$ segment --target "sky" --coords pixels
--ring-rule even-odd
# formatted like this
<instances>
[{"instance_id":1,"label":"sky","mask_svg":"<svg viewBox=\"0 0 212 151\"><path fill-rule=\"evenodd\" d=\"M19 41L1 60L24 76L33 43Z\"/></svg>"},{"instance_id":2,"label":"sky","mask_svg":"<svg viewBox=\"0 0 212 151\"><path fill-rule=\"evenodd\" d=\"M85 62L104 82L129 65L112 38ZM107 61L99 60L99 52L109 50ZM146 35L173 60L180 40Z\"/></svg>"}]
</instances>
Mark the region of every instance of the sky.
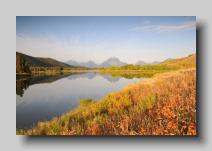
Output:
<instances>
[{"instance_id":1,"label":"sky","mask_svg":"<svg viewBox=\"0 0 212 151\"><path fill-rule=\"evenodd\" d=\"M170 16L168 17L152 16L92 16L88 17L84 16L56 16L58 17L50 16L16 16L16 51L37 57L47 57L56 59L65 62L69 60L73 60L81 62L85 62L91 60L100 63L111 57L116 57L125 62L130 63L135 63L139 60L147 62L162 61L168 58L179 58L196 52L196 17L192 16Z\"/></svg>"}]
</instances>

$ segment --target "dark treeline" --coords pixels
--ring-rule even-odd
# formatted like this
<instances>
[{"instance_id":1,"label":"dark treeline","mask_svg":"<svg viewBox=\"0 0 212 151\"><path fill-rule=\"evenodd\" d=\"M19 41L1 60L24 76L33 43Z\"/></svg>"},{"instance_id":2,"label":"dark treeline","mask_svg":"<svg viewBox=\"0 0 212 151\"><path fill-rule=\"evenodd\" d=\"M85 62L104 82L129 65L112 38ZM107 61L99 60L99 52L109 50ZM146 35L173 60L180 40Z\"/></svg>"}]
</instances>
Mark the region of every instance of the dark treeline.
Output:
<instances>
[{"instance_id":1,"label":"dark treeline","mask_svg":"<svg viewBox=\"0 0 212 151\"><path fill-rule=\"evenodd\" d=\"M16 73L30 73L30 71L29 67L26 63L25 59L19 55L16 55Z\"/></svg>"}]
</instances>

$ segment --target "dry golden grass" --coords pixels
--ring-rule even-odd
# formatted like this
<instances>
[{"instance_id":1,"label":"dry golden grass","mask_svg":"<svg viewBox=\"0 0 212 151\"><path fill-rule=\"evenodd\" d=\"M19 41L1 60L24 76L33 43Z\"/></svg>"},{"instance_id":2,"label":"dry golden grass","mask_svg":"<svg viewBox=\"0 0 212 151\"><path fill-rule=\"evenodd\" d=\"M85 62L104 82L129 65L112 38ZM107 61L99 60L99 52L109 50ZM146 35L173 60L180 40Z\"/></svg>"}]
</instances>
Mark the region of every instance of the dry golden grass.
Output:
<instances>
[{"instance_id":1,"label":"dry golden grass","mask_svg":"<svg viewBox=\"0 0 212 151\"><path fill-rule=\"evenodd\" d=\"M112 93L103 98L98 102L88 101L74 110L63 115L61 117L55 118L47 122L39 122L37 126L32 129L26 131L18 129L17 134L32 135L196 135L196 68L187 69L160 74L139 83L130 85L121 91L116 93Z\"/></svg>"},{"instance_id":2,"label":"dry golden grass","mask_svg":"<svg viewBox=\"0 0 212 151\"><path fill-rule=\"evenodd\" d=\"M166 65L175 67L183 69L181 68L189 68L194 67L195 69L196 65L196 54L192 54L186 57L175 59L174 59L160 63L162 65Z\"/></svg>"}]
</instances>

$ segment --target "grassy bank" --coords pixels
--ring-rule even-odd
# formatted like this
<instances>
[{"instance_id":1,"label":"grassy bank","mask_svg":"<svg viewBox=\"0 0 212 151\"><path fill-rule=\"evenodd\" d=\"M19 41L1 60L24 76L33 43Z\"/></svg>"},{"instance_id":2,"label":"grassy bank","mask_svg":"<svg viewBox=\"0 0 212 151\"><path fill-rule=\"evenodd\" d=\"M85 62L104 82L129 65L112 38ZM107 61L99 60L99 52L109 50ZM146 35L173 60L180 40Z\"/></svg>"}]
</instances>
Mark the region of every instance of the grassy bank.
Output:
<instances>
[{"instance_id":1,"label":"grassy bank","mask_svg":"<svg viewBox=\"0 0 212 151\"><path fill-rule=\"evenodd\" d=\"M161 73L167 72L170 71L175 71L173 70L149 70L151 69L143 70L142 69L136 70L127 69L129 70L120 69L118 70L112 69L114 70L108 69L104 69L99 71L99 72L103 74L108 74L114 77L118 77L133 78L149 77L151 77L156 74Z\"/></svg>"},{"instance_id":2,"label":"grassy bank","mask_svg":"<svg viewBox=\"0 0 212 151\"><path fill-rule=\"evenodd\" d=\"M119 92L112 93L97 101L87 100L81 101L80 106L74 110L67 113L59 117L56 117L49 121L45 122L39 122L33 129L27 130L17 130L17 134L22 135L22 134L27 135L196 135L196 71L195 67L190 69L186 69L159 74L140 83L130 85Z\"/></svg>"}]
</instances>

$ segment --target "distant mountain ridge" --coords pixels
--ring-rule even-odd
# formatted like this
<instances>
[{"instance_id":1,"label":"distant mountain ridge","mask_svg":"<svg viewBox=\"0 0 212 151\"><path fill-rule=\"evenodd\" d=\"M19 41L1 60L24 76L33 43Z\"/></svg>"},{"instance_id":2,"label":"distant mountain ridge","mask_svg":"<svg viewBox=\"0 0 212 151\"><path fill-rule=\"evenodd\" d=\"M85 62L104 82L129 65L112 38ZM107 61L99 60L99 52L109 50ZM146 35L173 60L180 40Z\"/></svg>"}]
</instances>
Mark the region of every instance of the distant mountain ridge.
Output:
<instances>
[{"instance_id":1,"label":"distant mountain ridge","mask_svg":"<svg viewBox=\"0 0 212 151\"><path fill-rule=\"evenodd\" d=\"M73 66L78 66L92 68L106 68L114 66L123 66L128 64L128 63L120 61L117 57L111 57L101 63L99 64L98 64L93 61L81 62L79 62L72 60L67 61L66 63ZM134 64L137 65L153 65L161 63L159 61L155 61L150 63L145 62L141 60L138 61Z\"/></svg>"},{"instance_id":2,"label":"distant mountain ridge","mask_svg":"<svg viewBox=\"0 0 212 151\"><path fill-rule=\"evenodd\" d=\"M112 57L99 64L96 63L92 61L83 62L79 62L72 60L67 61L66 63L73 66L79 66L91 68L105 68L113 66L122 66L128 64L126 63L121 61L117 58L116 57Z\"/></svg>"},{"instance_id":3,"label":"distant mountain ridge","mask_svg":"<svg viewBox=\"0 0 212 151\"><path fill-rule=\"evenodd\" d=\"M148 63L141 60L137 61L135 65L141 65L139 66L146 65L155 65L161 63L159 61L155 61Z\"/></svg>"},{"instance_id":4,"label":"distant mountain ridge","mask_svg":"<svg viewBox=\"0 0 212 151\"><path fill-rule=\"evenodd\" d=\"M98 66L105 68L113 66L122 66L128 64L124 62L121 62L118 58L114 57L112 57L106 60Z\"/></svg>"},{"instance_id":5,"label":"distant mountain ridge","mask_svg":"<svg viewBox=\"0 0 212 151\"><path fill-rule=\"evenodd\" d=\"M73 66L78 66L83 67L94 68L99 66L94 62L92 61L83 62L79 62L72 60L70 60L65 63Z\"/></svg>"},{"instance_id":6,"label":"distant mountain ridge","mask_svg":"<svg viewBox=\"0 0 212 151\"><path fill-rule=\"evenodd\" d=\"M66 62L65 63L51 58L35 57L31 56L18 52L16 52L16 68L17 66L17 57L20 61L20 59L23 59L25 64L30 67L79 67L98 68L106 68L114 66L123 66L129 64L119 60L117 57L111 57L99 64L95 63L94 61L80 62L70 60ZM192 54L186 57L177 59L173 59L169 58L161 62L156 61L149 63L147 63L141 60L140 60L134 65L146 65L165 64L183 66L188 66L192 65L193 67L193 60L197 59L196 58L196 54Z\"/></svg>"},{"instance_id":7,"label":"distant mountain ridge","mask_svg":"<svg viewBox=\"0 0 212 151\"><path fill-rule=\"evenodd\" d=\"M137 61L135 65L146 65L147 63L141 60Z\"/></svg>"}]
</instances>

